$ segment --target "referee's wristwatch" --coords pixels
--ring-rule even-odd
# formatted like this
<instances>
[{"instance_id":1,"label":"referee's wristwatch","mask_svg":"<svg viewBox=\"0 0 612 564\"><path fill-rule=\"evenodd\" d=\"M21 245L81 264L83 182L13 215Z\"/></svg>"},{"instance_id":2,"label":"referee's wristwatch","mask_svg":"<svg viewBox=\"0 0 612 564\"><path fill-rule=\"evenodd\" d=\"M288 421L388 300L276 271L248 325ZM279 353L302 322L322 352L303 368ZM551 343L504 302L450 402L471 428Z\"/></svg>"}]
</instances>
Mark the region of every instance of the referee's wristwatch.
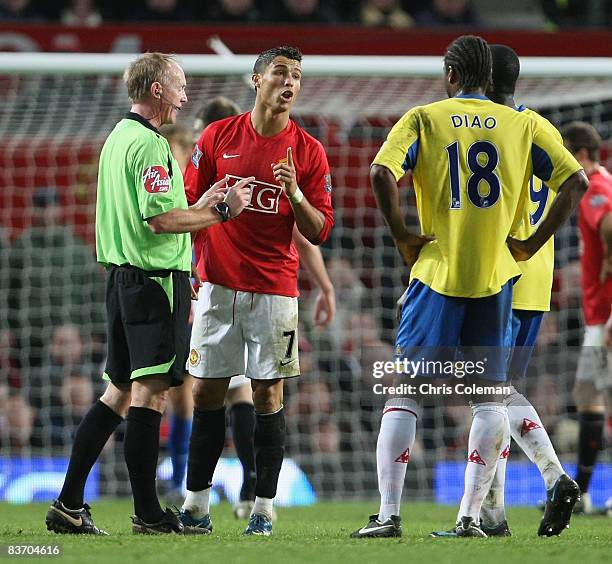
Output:
<instances>
[{"instance_id":1,"label":"referee's wristwatch","mask_svg":"<svg viewBox=\"0 0 612 564\"><path fill-rule=\"evenodd\" d=\"M229 205L225 202L219 202L212 208L221 216L222 222L227 222L230 218L230 210Z\"/></svg>"}]
</instances>

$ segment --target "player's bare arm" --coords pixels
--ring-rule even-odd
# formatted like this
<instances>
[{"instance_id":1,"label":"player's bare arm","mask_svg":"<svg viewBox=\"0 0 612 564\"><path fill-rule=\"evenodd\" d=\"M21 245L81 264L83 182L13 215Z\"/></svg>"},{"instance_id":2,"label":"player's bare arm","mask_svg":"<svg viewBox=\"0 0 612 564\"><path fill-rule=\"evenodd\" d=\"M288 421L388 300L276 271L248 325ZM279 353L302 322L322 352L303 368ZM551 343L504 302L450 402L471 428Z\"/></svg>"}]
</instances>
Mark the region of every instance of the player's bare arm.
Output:
<instances>
[{"instance_id":1,"label":"player's bare arm","mask_svg":"<svg viewBox=\"0 0 612 564\"><path fill-rule=\"evenodd\" d=\"M602 219L600 223L600 232L603 245L604 253L602 260L602 265L600 277L603 284L608 277L612 276L612 213L607 213Z\"/></svg>"},{"instance_id":2,"label":"player's bare arm","mask_svg":"<svg viewBox=\"0 0 612 564\"><path fill-rule=\"evenodd\" d=\"M315 326L320 327L325 327L330 324L335 315L336 307L335 291L327 271L320 248L310 243L294 226L293 235L293 240L296 246L301 261L309 272L313 277L319 290L315 303L313 318Z\"/></svg>"},{"instance_id":3,"label":"player's bare arm","mask_svg":"<svg viewBox=\"0 0 612 564\"><path fill-rule=\"evenodd\" d=\"M605 331L604 335L605 343L608 348L612 348L612 310L608 319L605 325Z\"/></svg>"},{"instance_id":4,"label":"player's bare arm","mask_svg":"<svg viewBox=\"0 0 612 564\"><path fill-rule=\"evenodd\" d=\"M299 231L313 244L317 244L319 236L325 224L325 218L322 212L313 207L304 196L298 186L296 178L296 172L293 157L292 149L290 146L287 151L287 162L276 163L272 168L275 178L281 185L291 204Z\"/></svg>"},{"instance_id":5,"label":"player's bare arm","mask_svg":"<svg viewBox=\"0 0 612 564\"><path fill-rule=\"evenodd\" d=\"M388 226L389 226L397 248L409 268L413 266L419 255L421 248L427 243L433 240L433 237L423 236L409 231L404 222L401 212L399 192L395 178L389 169L381 165L372 165L370 172L370 179L378 206Z\"/></svg>"},{"instance_id":6,"label":"player's bare arm","mask_svg":"<svg viewBox=\"0 0 612 564\"><path fill-rule=\"evenodd\" d=\"M178 233L193 232L224 221L219 213L211 207L201 207L201 198L195 205L185 210L175 209L148 219L149 226L154 233ZM241 180L227 190L224 200L228 205L231 219L237 217L243 210L249 202L251 192L248 184L253 181L255 177L249 177ZM218 182L211 189L218 191ZM225 183L225 179L219 182Z\"/></svg>"},{"instance_id":7,"label":"player's bare arm","mask_svg":"<svg viewBox=\"0 0 612 564\"><path fill-rule=\"evenodd\" d=\"M519 240L511 237L507 237L507 243L514 258L518 261L525 261L532 257L570 216L574 211L583 195L588 187L588 180L584 171L580 170L573 174L562 184L554 201L548 213L536 231L527 240Z\"/></svg>"}]
</instances>

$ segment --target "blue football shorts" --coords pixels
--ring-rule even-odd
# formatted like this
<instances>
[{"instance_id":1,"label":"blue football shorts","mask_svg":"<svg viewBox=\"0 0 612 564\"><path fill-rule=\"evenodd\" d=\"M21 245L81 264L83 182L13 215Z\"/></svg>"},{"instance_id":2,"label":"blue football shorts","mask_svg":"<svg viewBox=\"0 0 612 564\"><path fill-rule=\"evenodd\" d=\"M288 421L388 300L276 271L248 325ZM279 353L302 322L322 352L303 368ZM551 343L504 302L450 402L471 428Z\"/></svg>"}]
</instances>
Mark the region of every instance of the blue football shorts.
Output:
<instances>
[{"instance_id":1,"label":"blue football shorts","mask_svg":"<svg viewBox=\"0 0 612 564\"><path fill-rule=\"evenodd\" d=\"M478 362L479 369L472 373L482 379L503 382L507 380L509 353L513 343L512 291L513 281L508 281L496 295L480 298L467 298L446 296L436 292L415 278L410 284L403 307L395 345L396 357L437 362L447 366L449 362ZM427 363L434 371L423 371L414 375L421 377L464 377L456 373L437 374L438 364Z\"/></svg>"}]
</instances>

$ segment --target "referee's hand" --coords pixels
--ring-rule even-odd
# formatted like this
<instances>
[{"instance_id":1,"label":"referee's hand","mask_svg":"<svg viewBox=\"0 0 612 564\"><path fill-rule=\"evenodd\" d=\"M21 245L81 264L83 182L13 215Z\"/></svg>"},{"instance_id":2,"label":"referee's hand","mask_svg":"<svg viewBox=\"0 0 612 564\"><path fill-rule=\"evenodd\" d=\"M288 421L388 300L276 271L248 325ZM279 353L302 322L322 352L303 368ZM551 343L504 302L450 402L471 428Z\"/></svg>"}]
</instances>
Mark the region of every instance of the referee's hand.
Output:
<instances>
[{"instance_id":1,"label":"referee's hand","mask_svg":"<svg viewBox=\"0 0 612 564\"><path fill-rule=\"evenodd\" d=\"M211 208L224 200L227 190L227 185L228 177L226 176L211 186L199 199L193 207L197 209Z\"/></svg>"},{"instance_id":2,"label":"referee's hand","mask_svg":"<svg viewBox=\"0 0 612 564\"><path fill-rule=\"evenodd\" d=\"M238 216L250 202L252 189L252 188L248 185L256 179L252 176L243 179L237 182L232 186L228 188L224 201L228 204L230 212L230 217L234 218Z\"/></svg>"}]
</instances>

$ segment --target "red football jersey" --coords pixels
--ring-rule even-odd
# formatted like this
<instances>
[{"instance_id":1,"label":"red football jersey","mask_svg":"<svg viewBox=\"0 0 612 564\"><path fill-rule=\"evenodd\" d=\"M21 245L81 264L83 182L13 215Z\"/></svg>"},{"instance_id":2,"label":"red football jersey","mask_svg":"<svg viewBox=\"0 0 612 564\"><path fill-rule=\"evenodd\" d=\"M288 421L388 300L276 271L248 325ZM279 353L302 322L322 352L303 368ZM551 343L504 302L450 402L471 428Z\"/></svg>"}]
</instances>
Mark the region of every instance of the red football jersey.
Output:
<instances>
[{"instance_id":1,"label":"red football jersey","mask_svg":"<svg viewBox=\"0 0 612 564\"><path fill-rule=\"evenodd\" d=\"M283 190L273 176L272 165L286 159L287 149L291 146L298 184L308 202L325 216L324 226L319 236L319 243L326 240L333 225L333 211L331 203L331 181L328 162L322 145L291 120L283 131L273 137L264 137L255 132L249 112L212 123L203 132L196 145L185 174L185 186L188 202L193 205L212 184L228 175L230 186L239 179L254 176L250 203L237 219L212 226L199 233L194 242L198 264L198 271L204 280L236 290L295 297L299 295L297 285L299 258L292 240L292 233L295 221L292 208Z\"/></svg>"},{"instance_id":2,"label":"red football jersey","mask_svg":"<svg viewBox=\"0 0 612 564\"><path fill-rule=\"evenodd\" d=\"M600 277L604 252L604 248L600 230L600 224L603 217L608 213L612 212L612 176L604 167L599 167L597 171L589 176L589 186L580 203L579 210L579 227L581 238L581 270L582 298L585 321L586 325L596 325L605 323L609 317L612 303L612 277L608 277L603 284Z\"/></svg>"}]
</instances>

